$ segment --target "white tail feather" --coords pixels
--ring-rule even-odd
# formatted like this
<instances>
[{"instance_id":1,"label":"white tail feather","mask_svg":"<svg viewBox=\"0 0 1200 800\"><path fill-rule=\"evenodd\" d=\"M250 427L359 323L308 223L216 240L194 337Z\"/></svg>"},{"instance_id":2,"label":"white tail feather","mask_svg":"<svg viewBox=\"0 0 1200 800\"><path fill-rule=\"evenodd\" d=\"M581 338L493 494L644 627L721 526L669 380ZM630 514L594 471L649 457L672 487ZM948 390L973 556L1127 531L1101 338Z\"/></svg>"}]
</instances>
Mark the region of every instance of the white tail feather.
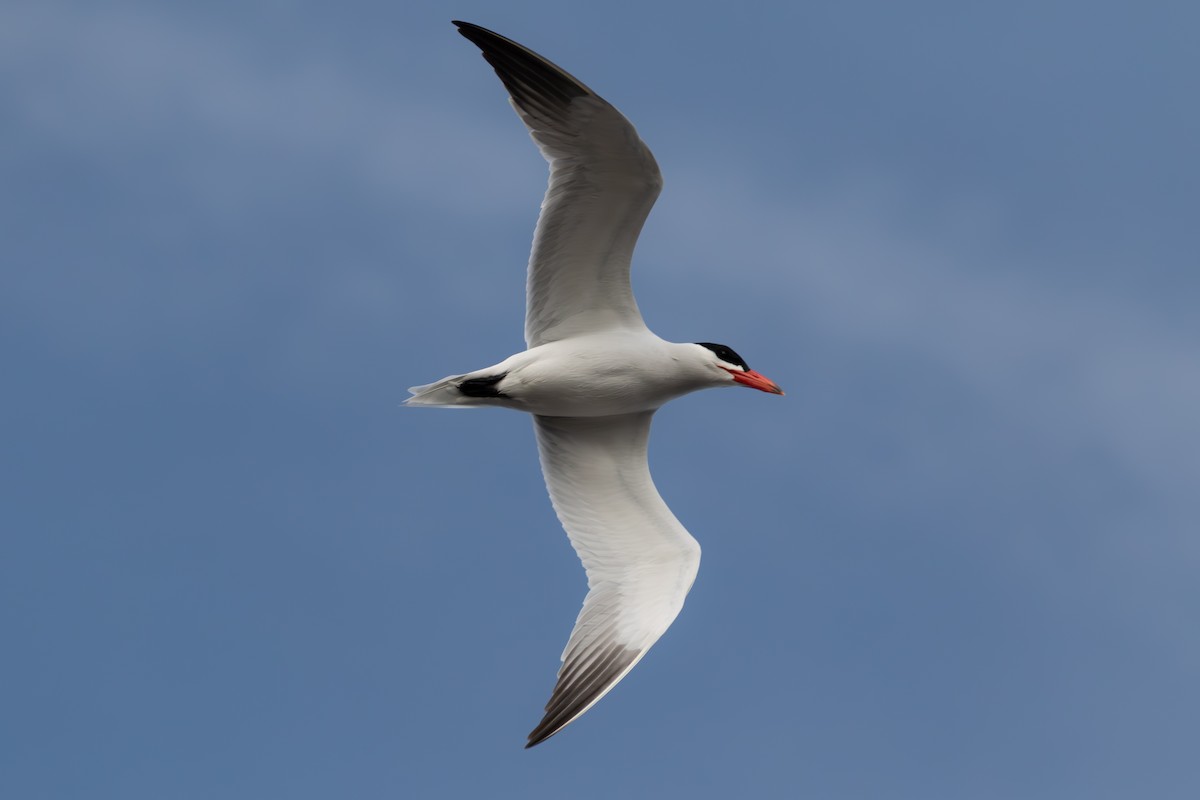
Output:
<instances>
[{"instance_id":1,"label":"white tail feather","mask_svg":"<svg viewBox=\"0 0 1200 800\"><path fill-rule=\"evenodd\" d=\"M465 376L459 375L447 377L429 384L411 387L407 390L413 395L405 400L404 404L410 406L466 406L474 399L463 395L457 388L457 383Z\"/></svg>"},{"instance_id":2,"label":"white tail feather","mask_svg":"<svg viewBox=\"0 0 1200 800\"><path fill-rule=\"evenodd\" d=\"M404 405L415 406L465 408L496 404L492 398L465 395L458 387L461 382L472 377L474 373L449 376L430 384L412 387L407 390L413 395L404 401Z\"/></svg>"}]
</instances>

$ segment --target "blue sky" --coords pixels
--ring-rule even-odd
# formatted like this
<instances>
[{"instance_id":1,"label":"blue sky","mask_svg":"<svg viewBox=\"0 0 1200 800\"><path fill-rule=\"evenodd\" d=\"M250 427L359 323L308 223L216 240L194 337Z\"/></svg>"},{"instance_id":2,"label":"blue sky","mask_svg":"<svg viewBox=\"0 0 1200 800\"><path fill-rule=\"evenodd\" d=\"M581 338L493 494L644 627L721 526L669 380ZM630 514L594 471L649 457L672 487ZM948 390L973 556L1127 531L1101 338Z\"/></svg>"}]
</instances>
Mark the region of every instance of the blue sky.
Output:
<instances>
[{"instance_id":1,"label":"blue sky","mask_svg":"<svg viewBox=\"0 0 1200 800\"><path fill-rule=\"evenodd\" d=\"M1196 8L1186 3L630 3L425 3L15 3L0 7L0 211L0 349L7 377L0 399L0 635L0 794L6 797L220 798L445 797L1194 798L1199 791L1200 497L1200 266ZM453 413L399 408L407 386L495 362L521 346L524 263L546 172L488 67L448 20L472 20L525 43L569 69L628 114L655 152L667 182L635 257L635 284L648 324L670 340L726 342L789 391L786 398L718 391L687 397L658 415L651 457L660 491L705 549L699 579L678 622L620 687L560 737L524 753L584 590L584 577L546 501L528 420L499 410Z\"/></svg>"}]
</instances>

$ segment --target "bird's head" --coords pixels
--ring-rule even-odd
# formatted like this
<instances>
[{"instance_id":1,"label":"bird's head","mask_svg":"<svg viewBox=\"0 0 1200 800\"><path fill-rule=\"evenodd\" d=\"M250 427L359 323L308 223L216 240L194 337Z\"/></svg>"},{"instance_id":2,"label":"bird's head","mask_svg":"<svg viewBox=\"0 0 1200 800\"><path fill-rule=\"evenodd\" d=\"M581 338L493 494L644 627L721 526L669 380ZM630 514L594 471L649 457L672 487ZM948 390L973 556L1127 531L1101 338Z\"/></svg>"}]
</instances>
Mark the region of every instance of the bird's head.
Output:
<instances>
[{"instance_id":1,"label":"bird's head","mask_svg":"<svg viewBox=\"0 0 1200 800\"><path fill-rule=\"evenodd\" d=\"M725 345L704 342L696 345L708 352L704 354L709 365L721 375L719 382L728 381L765 392L783 395L783 390L775 383L763 375L751 369L745 361L734 351Z\"/></svg>"}]
</instances>

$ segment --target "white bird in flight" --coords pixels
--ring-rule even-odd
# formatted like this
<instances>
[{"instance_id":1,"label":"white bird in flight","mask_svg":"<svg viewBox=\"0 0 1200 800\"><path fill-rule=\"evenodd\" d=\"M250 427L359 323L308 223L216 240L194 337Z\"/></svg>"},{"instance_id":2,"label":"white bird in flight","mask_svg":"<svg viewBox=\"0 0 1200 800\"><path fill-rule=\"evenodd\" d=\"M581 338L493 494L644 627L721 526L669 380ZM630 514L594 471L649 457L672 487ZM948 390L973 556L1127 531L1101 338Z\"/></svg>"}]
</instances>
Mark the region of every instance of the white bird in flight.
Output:
<instances>
[{"instance_id":1,"label":"white bird in flight","mask_svg":"<svg viewBox=\"0 0 1200 800\"><path fill-rule=\"evenodd\" d=\"M695 578L700 560L700 545L677 520L655 489L647 464L647 441L654 412L669 400L700 389L740 385L779 395L783 391L726 346L712 343L670 343L658 337L645 326L630 288L630 264L637 237L663 183L652 152L621 113L574 77L524 46L476 25L455 21L460 33L479 48L510 94L510 100L551 169L528 265L525 334L527 349L493 366L411 388L407 406L500 406L533 414L542 470L553 507L586 571L589 589L563 654L556 684L541 721L528 736L527 749L548 739L592 707L630 671L674 621Z\"/></svg>"}]
</instances>

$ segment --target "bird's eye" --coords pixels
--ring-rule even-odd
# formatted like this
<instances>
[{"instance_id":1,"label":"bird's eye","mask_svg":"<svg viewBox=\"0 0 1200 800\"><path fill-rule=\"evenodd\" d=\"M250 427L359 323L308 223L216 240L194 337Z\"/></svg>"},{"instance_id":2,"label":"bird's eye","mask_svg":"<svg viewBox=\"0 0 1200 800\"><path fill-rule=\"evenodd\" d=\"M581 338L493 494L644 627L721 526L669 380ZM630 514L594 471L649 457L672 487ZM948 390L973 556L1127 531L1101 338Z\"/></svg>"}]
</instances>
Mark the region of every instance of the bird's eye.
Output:
<instances>
[{"instance_id":1,"label":"bird's eye","mask_svg":"<svg viewBox=\"0 0 1200 800\"><path fill-rule=\"evenodd\" d=\"M749 370L748 364L734 351L730 348L724 345L713 343L696 343L712 351L718 358L725 362L739 367L745 371Z\"/></svg>"}]
</instances>

